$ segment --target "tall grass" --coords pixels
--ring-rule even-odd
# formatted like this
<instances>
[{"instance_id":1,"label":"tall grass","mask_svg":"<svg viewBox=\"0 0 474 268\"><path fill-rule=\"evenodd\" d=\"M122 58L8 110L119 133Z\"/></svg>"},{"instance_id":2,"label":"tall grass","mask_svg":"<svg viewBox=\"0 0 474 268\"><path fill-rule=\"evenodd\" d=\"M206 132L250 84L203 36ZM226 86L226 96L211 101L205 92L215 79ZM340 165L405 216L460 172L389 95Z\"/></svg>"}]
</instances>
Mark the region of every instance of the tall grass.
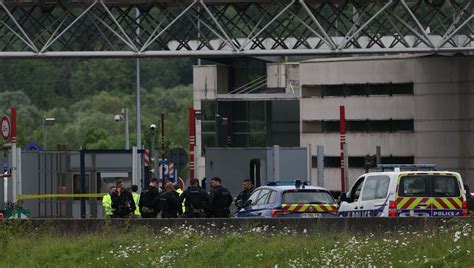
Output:
<instances>
[{"instance_id":1,"label":"tall grass","mask_svg":"<svg viewBox=\"0 0 474 268\"><path fill-rule=\"evenodd\" d=\"M469 220L453 223L448 223L438 229L421 231L409 230L382 234L322 233L297 233L290 229L276 230L268 225L243 231L230 231L217 233L211 228L194 229L186 226L173 230L166 227L156 234L150 229L144 227L129 231L117 229L112 231L75 236L69 235L60 235L47 229L30 230L13 225L2 225L0 231L0 267L75 267L79 266L108 267L232 267L291 267L340 266L363 267L375 266L382 267L405 267L409 266L428 267L470 267L474 266L474 235L472 227L474 221L471 217Z\"/></svg>"}]
</instances>

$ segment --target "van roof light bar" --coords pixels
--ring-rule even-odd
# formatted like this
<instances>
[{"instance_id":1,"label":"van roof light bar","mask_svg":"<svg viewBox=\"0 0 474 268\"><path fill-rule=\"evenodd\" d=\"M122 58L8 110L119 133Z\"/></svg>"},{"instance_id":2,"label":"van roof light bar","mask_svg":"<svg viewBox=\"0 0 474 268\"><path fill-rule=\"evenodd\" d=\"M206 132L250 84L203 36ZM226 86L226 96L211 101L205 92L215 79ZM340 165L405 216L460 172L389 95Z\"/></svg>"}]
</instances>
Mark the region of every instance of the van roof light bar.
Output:
<instances>
[{"instance_id":1,"label":"van roof light bar","mask_svg":"<svg viewBox=\"0 0 474 268\"><path fill-rule=\"evenodd\" d=\"M309 185L309 183L308 181L304 181L297 179L293 180L289 179L291 180L282 180L272 181L267 183L267 186L290 186L295 185L293 186L300 185Z\"/></svg>"},{"instance_id":2,"label":"van roof light bar","mask_svg":"<svg viewBox=\"0 0 474 268\"><path fill-rule=\"evenodd\" d=\"M436 168L436 164L378 164L377 167L377 171L385 171L385 169L390 169L397 170L406 169L415 171L420 170L435 170Z\"/></svg>"}]
</instances>

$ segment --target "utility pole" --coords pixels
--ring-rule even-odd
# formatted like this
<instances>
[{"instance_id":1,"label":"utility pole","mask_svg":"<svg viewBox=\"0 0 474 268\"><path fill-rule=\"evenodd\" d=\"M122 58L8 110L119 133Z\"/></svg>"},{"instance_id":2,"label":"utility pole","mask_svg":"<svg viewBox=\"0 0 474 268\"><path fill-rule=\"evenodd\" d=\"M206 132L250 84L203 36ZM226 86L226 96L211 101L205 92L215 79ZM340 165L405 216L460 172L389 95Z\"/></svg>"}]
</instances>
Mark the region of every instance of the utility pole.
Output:
<instances>
[{"instance_id":1,"label":"utility pole","mask_svg":"<svg viewBox=\"0 0 474 268\"><path fill-rule=\"evenodd\" d=\"M164 163L165 157L165 141L164 118L164 114L162 111L161 116L161 148L162 166L161 170L162 180L162 186L163 190L164 190L166 182L165 173Z\"/></svg>"},{"instance_id":2,"label":"utility pole","mask_svg":"<svg viewBox=\"0 0 474 268\"><path fill-rule=\"evenodd\" d=\"M346 140L346 131L345 110L345 106L340 106L340 160L341 180L341 191L345 193L345 165L347 165L347 163L345 163L345 158L344 151Z\"/></svg>"},{"instance_id":3,"label":"utility pole","mask_svg":"<svg viewBox=\"0 0 474 268\"><path fill-rule=\"evenodd\" d=\"M124 108L123 107L122 112L124 118L125 124L125 149L128 150L129 150L129 121L128 112L128 108Z\"/></svg>"},{"instance_id":4,"label":"utility pole","mask_svg":"<svg viewBox=\"0 0 474 268\"><path fill-rule=\"evenodd\" d=\"M140 83L140 61L138 57L137 56L136 63L136 116L136 139L137 147L138 149L142 149L141 135L141 104ZM135 18L137 26L136 31L136 37L137 45L139 41L140 29L140 22L139 18L140 14L138 7L136 9L136 18Z\"/></svg>"}]
</instances>

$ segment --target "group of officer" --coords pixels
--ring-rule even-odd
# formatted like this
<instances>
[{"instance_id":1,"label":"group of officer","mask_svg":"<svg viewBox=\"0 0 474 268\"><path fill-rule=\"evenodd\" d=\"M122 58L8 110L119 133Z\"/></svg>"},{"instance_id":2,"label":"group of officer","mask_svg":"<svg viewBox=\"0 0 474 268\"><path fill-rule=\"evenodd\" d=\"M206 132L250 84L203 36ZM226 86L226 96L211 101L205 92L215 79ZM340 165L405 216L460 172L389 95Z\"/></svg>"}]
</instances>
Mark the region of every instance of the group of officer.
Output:
<instances>
[{"instance_id":1,"label":"group of officer","mask_svg":"<svg viewBox=\"0 0 474 268\"><path fill-rule=\"evenodd\" d=\"M199 179L190 179L190 186L184 191L170 182L166 183L163 191L160 192L157 178L152 178L149 182L148 186L139 196L137 192L138 188L135 184L132 187L132 193L124 189L124 182L120 180L117 181L115 186L111 187L111 191L103 197L103 206L107 218L129 218L133 217L150 218L156 218L161 211L161 218L175 218L179 217L194 218L208 217L225 218L230 216L230 207L233 201L231 194L228 189L222 186L222 180L218 177L211 178L211 189L209 193L199 186Z\"/></svg>"}]
</instances>

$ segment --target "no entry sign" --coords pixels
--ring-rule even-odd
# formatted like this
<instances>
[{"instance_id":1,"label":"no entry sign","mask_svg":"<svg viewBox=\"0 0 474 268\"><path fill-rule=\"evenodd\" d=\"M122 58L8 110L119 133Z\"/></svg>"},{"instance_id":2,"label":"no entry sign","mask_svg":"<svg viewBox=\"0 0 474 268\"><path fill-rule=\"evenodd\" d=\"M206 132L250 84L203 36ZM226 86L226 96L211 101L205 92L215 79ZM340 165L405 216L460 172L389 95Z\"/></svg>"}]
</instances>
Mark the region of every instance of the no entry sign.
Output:
<instances>
[{"instance_id":1,"label":"no entry sign","mask_svg":"<svg viewBox=\"0 0 474 268\"><path fill-rule=\"evenodd\" d=\"M6 141L10 138L11 130L11 126L9 118L5 115L2 117L1 126L2 132L2 136L4 140L5 141Z\"/></svg>"}]
</instances>

